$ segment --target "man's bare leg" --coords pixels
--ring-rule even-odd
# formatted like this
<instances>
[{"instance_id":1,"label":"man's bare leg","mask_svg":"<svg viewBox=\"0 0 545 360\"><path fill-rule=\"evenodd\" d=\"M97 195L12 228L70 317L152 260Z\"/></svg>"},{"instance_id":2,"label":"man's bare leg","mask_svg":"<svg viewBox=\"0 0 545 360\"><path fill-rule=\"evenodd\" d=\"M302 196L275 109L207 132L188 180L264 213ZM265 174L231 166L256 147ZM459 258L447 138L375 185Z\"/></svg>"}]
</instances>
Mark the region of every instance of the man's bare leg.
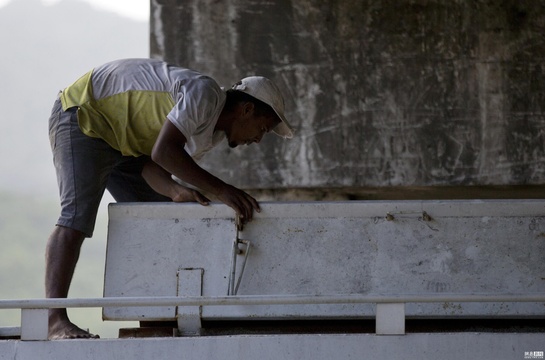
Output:
<instances>
[{"instance_id":1,"label":"man's bare leg","mask_svg":"<svg viewBox=\"0 0 545 360\"><path fill-rule=\"evenodd\" d=\"M66 227L56 226L49 238L46 250L46 268L45 285L47 298L66 298L78 259L83 241L85 237L83 233ZM99 337L90 333L78 327L69 320L66 309L50 309L49 314L49 339L97 338Z\"/></svg>"}]
</instances>

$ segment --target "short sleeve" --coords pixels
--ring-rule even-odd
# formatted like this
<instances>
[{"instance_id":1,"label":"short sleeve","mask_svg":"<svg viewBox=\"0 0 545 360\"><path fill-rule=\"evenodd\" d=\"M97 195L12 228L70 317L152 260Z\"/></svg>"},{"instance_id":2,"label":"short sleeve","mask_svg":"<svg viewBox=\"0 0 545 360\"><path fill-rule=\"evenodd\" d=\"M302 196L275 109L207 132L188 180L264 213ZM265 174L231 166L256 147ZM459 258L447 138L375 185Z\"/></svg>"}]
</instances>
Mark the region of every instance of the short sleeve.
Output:
<instances>
[{"instance_id":1,"label":"short sleeve","mask_svg":"<svg viewBox=\"0 0 545 360\"><path fill-rule=\"evenodd\" d=\"M218 105L221 101L220 95L221 90L214 80L206 77L201 77L180 84L176 96L176 103L167 117L181 132L188 139L200 132L198 131L210 121L214 120L217 111Z\"/></svg>"},{"instance_id":2,"label":"short sleeve","mask_svg":"<svg viewBox=\"0 0 545 360\"><path fill-rule=\"evenodd\" d=\"M175 101L175 105L167 116L168 120L176 126L186 139L185 149L196 161L217 144L214 140L214 133L216 124L225 104L226 97L225 93L213 79L203 76L193 79L183 80L177 84L178 88L174 90L172 96Z\"/></svg>"}]
</instances>

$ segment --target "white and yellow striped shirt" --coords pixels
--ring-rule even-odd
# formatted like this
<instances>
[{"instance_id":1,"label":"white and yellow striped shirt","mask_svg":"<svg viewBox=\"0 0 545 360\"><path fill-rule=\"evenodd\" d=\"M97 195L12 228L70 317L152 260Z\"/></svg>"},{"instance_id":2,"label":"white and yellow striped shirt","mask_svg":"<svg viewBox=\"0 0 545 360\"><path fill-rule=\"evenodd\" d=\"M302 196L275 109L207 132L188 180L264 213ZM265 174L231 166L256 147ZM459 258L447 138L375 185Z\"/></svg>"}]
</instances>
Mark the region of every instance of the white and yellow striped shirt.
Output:
<instances>
[{"instance_id":1,"label":"white and yellow striped shirt","mask_svg":"<svg viewBox=\"0 0 545 360\"><path fill-rule=\"evenodd\" d=\"M80 128L86 135L103 139L111 146L127 156L151 155L151 151L164 121L168 118L183 134L187 138L186 151L197 160L224 138L224 133L214 133L214 128L225 103L226 94L213 79L191 70L173 66L159 60L147 59L126 59L108 63L92 70L62 91L61 100L64 110L73 107L78 107L78 120Z\"/></svg>"}]
</instances>

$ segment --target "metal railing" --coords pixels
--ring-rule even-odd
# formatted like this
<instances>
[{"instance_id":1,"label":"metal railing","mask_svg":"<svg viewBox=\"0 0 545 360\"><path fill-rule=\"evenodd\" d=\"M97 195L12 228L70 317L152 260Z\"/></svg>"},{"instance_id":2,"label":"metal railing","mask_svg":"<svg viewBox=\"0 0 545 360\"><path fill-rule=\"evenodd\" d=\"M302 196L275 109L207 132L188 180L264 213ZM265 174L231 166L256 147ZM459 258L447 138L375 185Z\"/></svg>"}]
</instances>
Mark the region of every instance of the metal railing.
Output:
<instances>
[{"instance_id":1,"label":"metal railing","mask_svg":"<svg viewBox=\"0 0 545 360\"><path fill-rule=\"evenodd\" d=\"M534 293L530 294L444 294L422 295L360 295L356 294L342 295L280 295L212 296L124 297L94 298L44 299L0 300L0 310L11 309L21 309L21 340L47 340L48 314L48 309L55 308L136 307L178 306L224 306L247 305L283 305L340 304L376 304L376 333L383 335L399 335L405 333L405 303L443 303L472 302L476 303L487 302L499 303L506 302L514 303L527 302L545 303L545 293Z\"/></svg>"}]
</instances>

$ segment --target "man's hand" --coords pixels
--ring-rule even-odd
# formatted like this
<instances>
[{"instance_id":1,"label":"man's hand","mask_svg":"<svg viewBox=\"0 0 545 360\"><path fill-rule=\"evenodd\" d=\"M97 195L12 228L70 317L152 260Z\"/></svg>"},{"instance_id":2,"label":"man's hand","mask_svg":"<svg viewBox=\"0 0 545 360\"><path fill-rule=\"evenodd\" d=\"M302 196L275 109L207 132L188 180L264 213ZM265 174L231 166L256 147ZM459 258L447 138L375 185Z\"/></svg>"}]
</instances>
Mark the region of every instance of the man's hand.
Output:
<instances>
[{"instance_id":1,"label":"man's hand","mask_svg":"<svg viewBox=\"0 0 545 360\"><path fill-rule=\"evenodd\" d=\"M152 161L150 161L143 167L142 175L148 184L157 192L172 199L175 202L197 202L203 205L209 205L210 200L198 191L179 184L173 180L170 174L158 165Z\"/></svg>"},{"instance_id":2,"label":"man's hand","mask_svg":"<svg viewBox=\"0 0 545 360\"><path fill-rule=\"evenodd\" d=\"M151 157L154 162L166 172L175 176L184 182L192 185L200 189L206 193L212 194L225 204L233 208L244 224L252 219L253 210L260 211L259 205L255 199L243 191L236 188L224 182L199 166L195 162L185 150L184 147L187 141L184 135L168 119L163 126L159 135L153 147Z\"/></svg>"},{"instance_id":3,"label":"man's hand","mask_svg":"<svg viewBox=\"0 0 545 360\"><path fill-rule=\"evenodd\" d=\"M225 184L217 195L218 199L235 210L236 214L240 217L243 223L246 223L252 220L254 210L260 212L261 210L257 201L251 196L245 192L235 187L228 184Z\"/></svg>"}]
</instances>

